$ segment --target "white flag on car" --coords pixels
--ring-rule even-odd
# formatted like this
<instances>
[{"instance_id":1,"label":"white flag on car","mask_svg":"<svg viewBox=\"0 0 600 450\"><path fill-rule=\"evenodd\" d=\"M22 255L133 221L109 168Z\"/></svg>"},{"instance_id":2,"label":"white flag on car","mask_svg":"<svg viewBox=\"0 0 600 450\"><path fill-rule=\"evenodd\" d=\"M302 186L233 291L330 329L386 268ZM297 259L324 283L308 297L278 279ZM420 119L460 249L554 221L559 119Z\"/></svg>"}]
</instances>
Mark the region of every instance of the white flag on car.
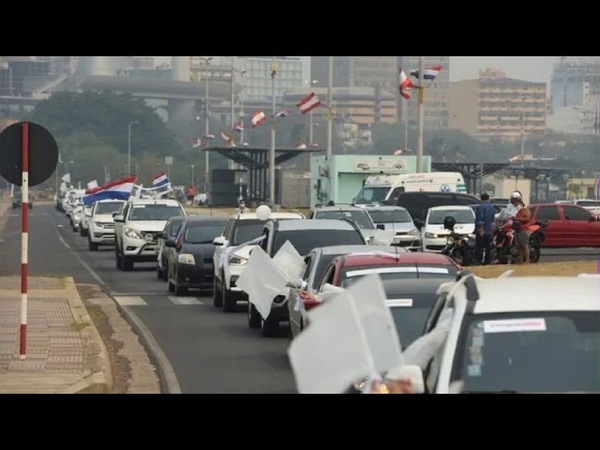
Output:
<instances>
[{"instance_id":1,"label":"white flag on car","mask_svg":"<svg viewBox=\"0 0 600 450\"><path fill-rule=\"evenodd\" d=\"M238 287L248 294L249 302L253 304L264 319L269 316L273 299L279 295L284 295L290 289L286 285L291 281L285 273L261 247L256 246L252 252L244 270L236 282Z\"/></svg>"},{"instance_id":2,"label":"white flag on car","mask_svg":"<svg viewBox=\"0 0 600 450\"><path fill-rule=\"evenodd\" d=\"M295 280L300 277L302 277L306 269L306 265L302 257L288 239L273 257L273 262L279 266L288 277L290 281Z\"/></svg>"},{"instance_id":3,"label":"white flag on car","mask_svg":"<svg viewBox=\"0 0 600 450\"><path fill-rule=\"evenodd\" d=\"M374 376L402 364L401 346L391 314L386 302L386 295L379 276L375 274L363 277L343 292L308 313L310 324L290 345L288 353L296 380L298 393L342 393L355 382L367 377Z\"/></svg>"}]
</instances>

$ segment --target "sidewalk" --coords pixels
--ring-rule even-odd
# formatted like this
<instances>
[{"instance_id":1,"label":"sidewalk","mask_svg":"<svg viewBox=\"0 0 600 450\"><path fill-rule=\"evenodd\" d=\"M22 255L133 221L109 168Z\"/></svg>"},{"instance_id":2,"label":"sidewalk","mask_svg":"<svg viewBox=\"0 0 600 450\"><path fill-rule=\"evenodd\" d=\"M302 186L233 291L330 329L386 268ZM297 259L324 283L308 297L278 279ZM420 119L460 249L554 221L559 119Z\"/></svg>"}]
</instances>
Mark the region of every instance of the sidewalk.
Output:
<instances>
[{"instance_id":1,"label":"sidewalk","mask_svg":"<svg viewBox=\"0 0 600 450\"><path fill-rule=\"evenodd\" d=\"M21 297L19 276L0 277L0 393L105 393L111 391L112 377L109 358L102 340L81 300L73 279L69 277L40 277L30 278L28 283L27 334L26 358L21 361L19 337Z\"/></svg>"}]
</instances>

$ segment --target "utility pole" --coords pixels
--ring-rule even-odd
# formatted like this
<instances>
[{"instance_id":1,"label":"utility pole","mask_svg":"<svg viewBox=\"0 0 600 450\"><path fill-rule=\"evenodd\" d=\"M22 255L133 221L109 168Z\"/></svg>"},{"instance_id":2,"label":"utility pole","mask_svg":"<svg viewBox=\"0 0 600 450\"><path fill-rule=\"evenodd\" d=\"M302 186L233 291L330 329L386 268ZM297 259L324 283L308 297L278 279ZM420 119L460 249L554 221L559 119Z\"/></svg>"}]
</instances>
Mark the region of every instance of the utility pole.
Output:
<instances>
[{"instance_id":1,"label":"utility pole","mask_svg":"<svg viewBox=\"0 0 600 450\"><path fill-rule=\"evenodd\" d=\"M417 158L416 162L417 166L417 173L423 173L423 157L424 135L424 109L425 91L423 74L424 76L424 61L422 55L419 58L419 77L418 92L419 96L418 109L418 130L417 153Z\"/></svg>"},{"instance_id":2,"label":"utility pole","mask_svg":"<svg viewBox=\"0 0 600 450\"><path fill-rule=\"evenodd\" d=\"M210 134L210 117L209 94L209 76L208 76L210 64L212 57L208 57L204 58L200 58L205 62L205 103L204 107L205 119L205 135L203 141L207 142L209 138L208 137ZM209 191L209 184L210 162L209 152L205 149L205 192L208 197Z\"/></svg>"},{"instance_id":3,"label":"utility pole","mask_svg":"<svg viewBox=\"0 0 600 450\"><path fill-rule=\"evenodd\" d=\"M275 80L278 70L278 66L275 57L273 57L271 67L271 85L272 107L271 130L271 145L269 155L269 203L272 208L275 204L275 159L276 137L276 113Z\"/></svg>"},{"instance_id":4,"label":"utility pole","mask_svg":"<svg viewBox=\"0 0 600 450\"><path fill-rule=\"evenodd\" d=\"M232 145L235 141L234 137L235 133L235 109L234 105L235 101L234 88L235 69L234 62L235 58L233 55L231 58L231 69L230 92L230 123L231 141ZM228 159L228 166L229 170L233 170L235 165L233 160Z\"/></svg>"},{"instance_id":5,"label":"utility pole","mask_svg":"<svg viewBox=\"0 0 600 450\"><path fill-rule=\"evenodd\" d=\"M327 92L328 98L328 118L327 139L326 154L328 158L332 156L332 149L333 127L333 114L334 116L333 107L333 56L329 56L328 84Z\"/></svg>"}]
</instances>

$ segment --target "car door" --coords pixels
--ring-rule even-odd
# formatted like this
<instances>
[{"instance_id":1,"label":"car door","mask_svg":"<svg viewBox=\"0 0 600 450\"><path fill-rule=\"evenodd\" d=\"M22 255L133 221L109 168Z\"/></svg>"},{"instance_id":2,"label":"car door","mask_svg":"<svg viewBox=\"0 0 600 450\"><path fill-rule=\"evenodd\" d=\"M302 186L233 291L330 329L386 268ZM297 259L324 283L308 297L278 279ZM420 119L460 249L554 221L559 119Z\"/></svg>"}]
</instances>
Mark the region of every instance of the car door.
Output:
<instances>
[{"instance_id":1,"label":"car door","mask_svg":"<svg viewBox=\"0 0 600 450\"><path fill-rule=\"evenodd\" d=\"M592 214L584 208L573 205L565 206L562 206L565 222L570 224L567 228L567 240L572 247L586 247L599 245L599 240L600 231L599 222L592 220Z\"/></svg>"},{"instance_id":2,"label":"car door","mask_svg":"<svg viewBox=\"0 0 600 450\"><path fill-rule=\"evenodd\" d=\"M288 304L290 327L294 328L292 331L294 336L298 334L301 331L302 325L301 325L303 313L296 308L296 298L298 289L292 288L290 291L287 304ZM303 259L306 265L306 269L302 277L303 281L308 281L309 275L315 263L316 257L312 251Z\"/></svg>"},{"instance_id":3,"label":"car door","mask_svg":"<svg viewBox=\"0 0 600 450\"><path fill-rule=\"evenodd\" d=\"M321 279L318 284L317 293L322 292L323 288L326 284L334 284L334 282L336 271L336 265L333 261L325 270Z\"/></svg>"},{"instance_id":4,"label":"car door","mask_svg":"<svg viewBox=\"0 0 600 450\"><path fill-rule=\"evenodd\" d=\"M222 281L221 272L220 260L223 250L224 245L216 245L214 250L213 257L213 265L214 275L215 279ZM234 220L230 219L225 226L223 232L222 236L227 240L231 242L234 226Z\"/></svg>"},{"instance_id":5,"label":"car door","mask_svg":"<svg viewBox=\"0 0 600 450\"><path fill-rule=\"evenodd\" d=\"M545 205L532 208L532 222L539 222L544 223L547 225L544 231L545 237L543 244L543 246L550 247L559 247L568 245L567 243L566 230L567 226L564 219L562 217L558 205Z\"/></svg>"}]
</instances>

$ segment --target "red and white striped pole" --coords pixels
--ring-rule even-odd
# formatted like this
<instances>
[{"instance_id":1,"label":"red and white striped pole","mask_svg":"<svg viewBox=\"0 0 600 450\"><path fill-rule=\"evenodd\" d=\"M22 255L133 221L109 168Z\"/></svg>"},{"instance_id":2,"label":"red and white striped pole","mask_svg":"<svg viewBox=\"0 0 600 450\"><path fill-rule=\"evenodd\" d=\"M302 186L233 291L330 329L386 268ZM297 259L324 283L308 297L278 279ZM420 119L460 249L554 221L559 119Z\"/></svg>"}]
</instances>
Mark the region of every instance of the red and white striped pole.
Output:
<instances>
[{"instance_id":1,"label":"red and white striped pole","mask_svg":"<svg viewBox=\"0 0 600 450\"><path fill-rule=\"evenodd\" d=\"M29 124L25 121L22 125L22 232L21 255L21 300L20 323L20 359L25 359L26 355L27 331L27 312L28 290L28 243L29 221L29 184L28 178L29 166Z\"/></svg>"}]
</instances>

